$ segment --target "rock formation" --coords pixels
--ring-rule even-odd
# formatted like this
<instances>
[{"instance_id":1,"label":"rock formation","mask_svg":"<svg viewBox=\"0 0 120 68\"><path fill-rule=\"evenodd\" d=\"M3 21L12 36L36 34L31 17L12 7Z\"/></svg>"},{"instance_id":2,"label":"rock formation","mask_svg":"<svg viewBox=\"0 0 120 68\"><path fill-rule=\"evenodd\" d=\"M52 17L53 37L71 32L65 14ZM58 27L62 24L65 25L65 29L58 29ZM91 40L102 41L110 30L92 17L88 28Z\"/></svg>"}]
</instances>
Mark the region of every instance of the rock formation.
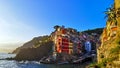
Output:
<instances>
[{"instance_id":1,"label":"rock formation","mask_svg":"<svg viewBox=\"0 0 120 68\"><path fill-rule=\"evenodd\" d=\"M16 50L13 52L17 54L15 58L15 60L39 60L45 56L47 56L51 53L53 44L53 42L51 41L49 36L39 36L41 37L36 37L32 40L26 43L22 46L16 49Z\"/></svg>"},{"instance_id":2,"label":"rock formation","mask_svg":"<svg viewBox=\"0 0 120 68\"><path fill-rule=\"evenodd\" d=\"M106 27L105 27L101 36L101 44L98 48L97 50L98 52L98 57L97 55L98 62L98 66L100 67L111 68L115 68L113 67L117 68L120 67L120 0L115 0L114 5L105 13L108 15Z\"/></svg>"}]
</instances>

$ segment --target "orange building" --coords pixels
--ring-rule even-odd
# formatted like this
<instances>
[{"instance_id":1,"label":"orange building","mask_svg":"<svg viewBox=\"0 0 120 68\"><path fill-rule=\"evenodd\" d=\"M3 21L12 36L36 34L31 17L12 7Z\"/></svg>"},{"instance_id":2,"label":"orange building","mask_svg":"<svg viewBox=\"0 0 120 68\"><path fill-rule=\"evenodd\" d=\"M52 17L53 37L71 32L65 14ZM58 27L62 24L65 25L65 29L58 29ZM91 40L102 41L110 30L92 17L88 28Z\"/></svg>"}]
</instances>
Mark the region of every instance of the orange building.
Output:
<instances>
[{"instance_id":1,"label":"orange building","mask_svg":"<svg viewBox=\"0 0 120 68\"><path fill-rule=\"evenodd\" d=\"M57 46L56 51L59 53L63 53L61 52L68 53L69 53L69 39L65 37L61 36L59 36L57 37L57 41L56 48Z\"/></svg>"},{"instance_id":2,"label":"orange building","mask_svg":"<svg viewBox=\"0 0 120 68\"><path fill-rule=\"evenodd\" d=\"M55 41L56 50L54 50L58 53L65 53L70 54L72 52L70 52L72 48L71 49L71 45L68 37L66 33L67 33L66 29L61 27L60 28L59 27L55 33L55 38L54 43Z\"/></svg>"},{"instance_id":3,"label":"orange building","mask_svg":"<svg viewBox=\"0 0 120 68\"><path fill-rule=\"evenodd\" d=\"M56 29L53 35L55 36L53 36L54 38L53 42L54 40L54 44L53 51L57 53L65 53L70 54L77 53L81 53L81 48L82 48L80 44L79 42L78 44L78 39L76 43L76 40L72 40L75 39L79 38L75 36L72 36L75 34L71 33L70 35L70 31L64 28L64 27L60 27Z\"/></svg>"}]
</instances>

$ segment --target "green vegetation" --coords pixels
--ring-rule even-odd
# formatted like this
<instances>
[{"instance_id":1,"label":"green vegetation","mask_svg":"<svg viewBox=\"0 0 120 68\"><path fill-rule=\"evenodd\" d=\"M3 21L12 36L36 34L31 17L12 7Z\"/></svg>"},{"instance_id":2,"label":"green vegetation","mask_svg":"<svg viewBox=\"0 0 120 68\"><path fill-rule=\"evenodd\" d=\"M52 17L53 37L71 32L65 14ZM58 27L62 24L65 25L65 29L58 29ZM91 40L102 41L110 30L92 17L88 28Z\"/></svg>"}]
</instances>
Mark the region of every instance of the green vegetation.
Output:
<instances>
[{"instance_id":1,"label":"green vegetation","mask_svg":"<svg viewBox=\"0 0 120 68\"><path fill-rule=\"evenodd\" d=\"M106 68L107 63L113 63L111 62L117 59L117 57L115 56L110 58L106 58L102 59L102 63L101 61L98 65L97 63L98 68Z\"/></svg>"},{"instance_id":2,"label":"green vegetation","mask_svg":"<svg viewBox=\"0 0 120 68\"><path fill-rule=\"evenodd\" d=\"M110 66L112 63L112 61L116 60L117 57L112 57L110 58L105 58L101 60L103 61L99 63L95 62L91 63L89 66L89 68L106 68L108 62Z\"/></svg>"},{"instance_id":3,"label":"green vegetation","mask_svg":"<svg viewBox=\"0 0 120 68\"><path fill-rule=\"evenodd\" d=\"M82 31L89 34L94 33L100 34L101 35L103 31L104 28L97 28L95 29L91 30L93 29L84 31Z\"/></svg>"},{"instance_id":4,"label":"green vegetation","mask_svg":"<svg viewBox=\"0 0 120 68\"><path fill-rule=\"evenodd\" d=\"M49 42L42 43L39 47L35 48L27 48L21 49L17 55L16 54L15 60L21 61L22 60L30 60L28 61L34 60L38 61L39 60L45 56L51 55L50 54L52 50L53 42L51 41L47 41Z\"/></svg>"},{"instance_id":5,"label":"green vegetation","mask_svg":"<svg viewBox=\"0 0 120 68\"><path fill-rule=\"evenodd\" d=\"M119 59L120 46L118 44L116 47L114 43L114 45L115 47L110 49L108 53L109 53L109 55L106 59L106 54L102 54L101 53L100 58L102 61L97 64L93 65L95 66L95 65L99 67L97 68L106 68L106 65L110 64L108 65L114 65L112 64L114 60L115 61Z\"/></svg>"},{"instance_id":6,"label":"green vegetation","mask_svg":"<svg viewBox=\"0 0 120 68\"><path fill-rule=\"evenodd\" d=\"M110 54L119 54L120 50L120 46L116 46L116 47L111 49L110 52Z\"/></svg>"},{"instance_id":7,"label":"green vegetation","mask_svg":"<svg viewBox=\"0 0 120 68\"><path fill-rule=\"evenodd\" d=\"M97 63L98 62L94 62L90 64L89 67L90 68L98 68Z\"/></svg>"},{"instance_id":8,"label":"green vegetation","mask_svg":"<svg viewBox=\"0 0 120 68\"><path fill-rule=\"evenodd\" d=\"M109 8L107 8L107 11L105 11L106 16L104 17L108 19L106 20L112 23L113 22L114 22L116 26L117 24L116 16L116 12L114 6L114 5Z\"/></svg>"},{"instance_id":9,"label":"green vegetation","mask_svg":"<svg viewBox=\"0 0 120 68\"><path fill-rule=\"evenodd\" d=\"M120 45L120 38L118 37L117 36L116 41L117 45Z\"/></svg>"},{"instance_id":10,"label":"green vegetation","mask_svg":"<svg viewBox=\"0 0 120 68\"><path fill-rule=\"evenodd\" d=\"M97 64L93 65L95 66L95 65L99 67L97 68L106 68L107 65L109 64L110 65L114 65L112 64L114 60L115 61L119 59L120 46L118 44L116 47L114 43L114 45L115 47L110 49L108 53L109 53L109 56L107 58L103 56L106 56L106 54L102 54L101 53L100 58L102 61Z\"/></svg>"},{"instance_id":11,"label":"green vegetation","mask_svg":"<svg viewBox=\"0 0 120 68\"><path fill-rule=\"evenodd\" d=\"M19 49L14 51L18 51L16 56L15 59L18 60L40 60L42 57L47 56L50 54L51 54L53 43L50 39L50 36L39 36L41 37L36 37L34 38L30 41L24 44L23 46L18 48Z\"/></svg>"},{"instance_id":12,"label":"green vegetation","mask_svg":"<svg viewBox=\"0 0 120 68\"><path fill-rule=\"evenodd\" d=\"M101 54L100 58L104 58L104 56L105 55Z\"/></svg>"},{"instance_id":13,"label":"green vegetation","mask_svg":"<svg viewBox=\"0 0 120 68\"><path fill-rule=\"evenodd\" d=\"M34 42L34 46L32 47L36 47L35 48L40 46L46 42L50 41L50 37L48 36L44 36L42 37L38 40L35 40Z\"/></svg>"}]
</instances>

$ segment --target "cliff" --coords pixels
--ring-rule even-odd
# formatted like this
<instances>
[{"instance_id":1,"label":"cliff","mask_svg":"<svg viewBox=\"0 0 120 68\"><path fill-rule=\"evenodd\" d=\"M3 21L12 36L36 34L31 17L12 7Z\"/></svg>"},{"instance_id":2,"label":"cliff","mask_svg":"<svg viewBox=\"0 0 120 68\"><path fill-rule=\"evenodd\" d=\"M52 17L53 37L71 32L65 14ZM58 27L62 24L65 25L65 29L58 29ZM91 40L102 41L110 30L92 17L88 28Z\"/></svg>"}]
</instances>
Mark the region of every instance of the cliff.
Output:
<instances>
[{"instance_id":1,"label":"cliff","mask_svg":"<svg viewBox=\"0 0 120 68\"><path fill-rule=\"evenodd\" d=\"M29 48L21 49L19 53L16 55L15 60L37 60L35 61L39 60L45 56L48 56L49 55L52 48L52 44L53 46L52 41L50 41L45 43L44 43L40 46L36 48Z\"/></svg>"},{"instance_id":2,"label":"cliff","mask_svg":"<svg viewBox=\"0 0 120 68\"><path fill-rule=\"evenodd\" d=\"M31 40L25 43L20 47L16 48L12 53L16 54L19 53L20 50L26 48L24 49L28 48L31 48L37 45L38 44L40 44L40 41L42 41L49 36L38 36L40 37L35 37ZM40 45L38 45L38 46L39 46Z\"/></svg>"},{"instance_id":3,"label":"cliff","mask_svg":"<svg viewBox=\"0 0 120 68\"><path fill-rule=\"evenodd\" d=\"M98 48L98 66L101 68L119 68L120 66L120 0L115 0L115 2L114 6L109 9L109 11L107 11L108 18L107 19L107 23L105 29L104 29L102 34L101 37L101 44Z\"/></svg>"},{"instance_id":4,"label":"cliff","mask_svg":"<svg viewBox=\"0 0 120 68\"><path fill-rule=\"evenodd\" d=\"M47 56L51 53L53 44L53 42L51 41L49 36L42 36L44 37L41 36L39 37L37 37L30 41L26 43L22 46L16 49L16 50L13 52L17 54L15 58L15 60L40 60L43 56Z\"/></svg>"}]
</instances>

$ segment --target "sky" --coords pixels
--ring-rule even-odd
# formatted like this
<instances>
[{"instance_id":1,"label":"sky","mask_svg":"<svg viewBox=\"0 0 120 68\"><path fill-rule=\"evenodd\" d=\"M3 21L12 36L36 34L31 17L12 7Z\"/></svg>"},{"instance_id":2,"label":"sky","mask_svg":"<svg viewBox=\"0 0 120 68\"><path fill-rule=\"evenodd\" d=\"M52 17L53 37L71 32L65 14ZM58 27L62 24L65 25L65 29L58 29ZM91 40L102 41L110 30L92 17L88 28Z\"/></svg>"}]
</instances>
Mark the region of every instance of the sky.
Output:
<instances>
[{"instance_id":1,"label":"sky","mask_svg":"<svg viewBox=\"0 0 120 68\"><path fill-rule=\"evenodd\" d=\"M105 27L106 22L105 24L106 19L103 17L105 16L104 12L113 2L113 0L0 0L0 51L20 46L21 45L25 42L30 40L34 37L45 35L49 35L52 31L54 31L53 27L56 25L64 25L65 27L69 27L77 29L79 31L80 31L97 28Z\"/></svg>"}]
</instances>

